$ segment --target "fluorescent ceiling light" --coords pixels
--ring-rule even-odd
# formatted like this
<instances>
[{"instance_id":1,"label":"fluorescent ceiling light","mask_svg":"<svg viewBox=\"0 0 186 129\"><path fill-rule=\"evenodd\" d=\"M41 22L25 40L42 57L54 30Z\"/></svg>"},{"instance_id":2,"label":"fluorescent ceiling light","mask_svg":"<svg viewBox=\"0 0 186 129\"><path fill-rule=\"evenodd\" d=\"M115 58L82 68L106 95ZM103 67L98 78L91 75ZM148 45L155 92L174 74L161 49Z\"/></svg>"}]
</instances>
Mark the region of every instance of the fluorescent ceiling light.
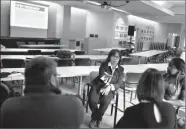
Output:
<instances>
[{"instance_id":1,"label":"fluorescent ceiling light","mask_svg":"<svg viewBox=\"0 0 186 129\"><path fill-rule=\"evenodd\" d=\"M123 12L127 14L131 14L128 12L114 7L111 7L111 9L116 11Z\"/></svg>"},{"instance_id":2,"label":"fluorescent ceiling light","mask_svg":"<svg viewBox=\"0 0 186 129\"><path fill-rule=\"evenodd\" d=\"M162 6L167 2L164 1L151 1L161 6Z\"/></svg>"},{"instance_id":3,"label":"fluorescent ceiling light","mask_svg":"<svg viewBox=\"0 0 186 129\"><path fill-rule=\"evenodd\" d=\"M171 1L169 2L174 2L185 3L185 1L184 0L180 1L179 0L177 1Z\"/></svg>"},{"instance_id":4,"label":"fluorescent ceiling light","mask_svg":"<svg viewBox=\"0 0 186 129\"><path fill-rule=\"evenodd\" d=\"M32 1L34 2L43 4L47 5L56 4L51 2L45 1Z\"/></svg>"},{"instance_id":5,"label":"fluorescent ceiling light","mask_svg":"<svg viewBox=\"0 0 186 129\"><path fill-rule=\"evenodd\" d=\"M94 1L85 1L85 3L88 3L96 5L100 5L102 4Z\"/></svg>"}]
</instances>

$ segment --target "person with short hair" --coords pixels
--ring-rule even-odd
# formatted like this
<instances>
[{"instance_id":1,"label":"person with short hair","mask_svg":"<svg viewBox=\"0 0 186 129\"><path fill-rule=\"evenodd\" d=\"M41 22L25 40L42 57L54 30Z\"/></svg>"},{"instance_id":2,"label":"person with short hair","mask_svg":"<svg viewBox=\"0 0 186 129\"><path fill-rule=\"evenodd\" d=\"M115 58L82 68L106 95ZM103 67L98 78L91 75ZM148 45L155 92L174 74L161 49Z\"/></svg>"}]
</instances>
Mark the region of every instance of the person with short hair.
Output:
<instances>
[{"instance_id":1,"label":"person with short hair","mask_svg":"<svg viewBox=\"0 0 186 129\"><path fill-rule=\"evenodd\" d=\"M84 117L84 113L82 103L77 97L73 96L69 96L61 95L61 91L60 91L57 77L57 73L56 69L57 65L53 59L41 56L36 58L32 59L26 64L25 73L25 88L24 90L25 96L17 97L6 100L3 105L1 111L1 124L2 128L79 128L83 121Z\"/></svg>"},{"instance_id":2,"label":"person with short hair","mask_svg":"<svg viewBox=\"0 0 186 129\"><path fill-rule=\"evenodd\" d=\"M102 118L109 105L111 101L114 97L115 92L120 88L118 87L122 86L123 80L123 78L124 68L120 65L121 57L120 51L116 49L114 49L109 52L108 57L101 65L99 69L99 73L98 77L96 77L91 84L91 89L89 93L89 106L92 112L91 116L91 120L89 124L90 129L91 128L100 127L100 124L102 120ZM100 104L100 105L98 109L98 104Z\"/></svg>"},{"instance_id":3,"label":"person with short hair","mask_svg":"<svg viewBox=\"0 0 186 129\"><path fill-rule=\"evenodd\" d=\"M116 128L159 128L172 129L176 126L175 121L176 123L176 119L175 110L172 105L167 103L163 102L164 93L165 91L163 78L161 74L158 70L152 68L148 68L142 75L137 86L137 97L140 103L134 106L130 107L125 110L124 115L119 121L115 127Z\"/></svg>"}]
</instances>

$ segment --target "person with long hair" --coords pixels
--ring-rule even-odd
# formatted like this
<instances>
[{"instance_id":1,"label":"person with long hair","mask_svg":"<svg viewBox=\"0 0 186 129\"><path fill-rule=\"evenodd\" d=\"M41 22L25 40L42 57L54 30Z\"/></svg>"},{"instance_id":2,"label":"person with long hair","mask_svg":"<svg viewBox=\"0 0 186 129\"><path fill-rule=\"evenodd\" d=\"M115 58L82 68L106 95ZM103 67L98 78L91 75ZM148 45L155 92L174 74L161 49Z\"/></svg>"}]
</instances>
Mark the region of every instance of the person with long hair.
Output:
<instances>
[{"instance_id":1,"label":"person with long hair","mask_svg":"<svg viewBox=\"0 0 186 129\"><path fill-rule=\"evenodd\" d=\"M164 92L165 92L164 83L162 75L158 70L152 68L148 68L142 75L137 86L137 92L136 90L138 101L139 99L139 104L136 105L128 108L125 110L124 115L119 121L115 127L116 128L161 128L172 129L176 127L176 119L175 110L172 105L167 103L163 102Z\"/></svg>"},{"instance_id":2,"label":"person with long hair","mask_svg":"<svg viewBox=\"0 0 186 129\"><path fill-rule=\"evenodd\" d=\"M124 69L121 65L120 67L121 56L120 51L116 49L114 49L109 52L108 57L101 65L99 69L99 73L98 77L96 77L92 83L91 89L89 95L89 106L92 112L91 119L90 124L89 122L89 127L92 128L96 127L100 127L100 123L102 119L102 117L107 109L111 101L114 97L115 91L117 91L120 86L122 86L123 77ZM100 104L99 108L98 109L98 104Z\"/></svg>"},{"instance_id":3,"label":"person with long hair","mask_svg":"<svg viewBox=\"0 0 186 129\"><path fill-rule=\"evenodd\" d=\"M172 104L177 109L177 113L178 113L179 107L185 107L185 61L180 58L174 58L168 63L167 73L164 74L165 86L165 91L164 102L166 102ZM177 114L177 121L178 127L183 128L185 127L185 118L183 117L179 117Z\"/></svg>"},{"instance_id":4,"label":"person with long hair","mask_svg":"<svg viewBox=\"0 0 186 129\"><path fill-rule=\"evenodd\" d=\"M169 103L175 106L185 106L185 63L182 59L178 58L174 58L168 63L167 73L165 73L163 77L164 77L165 83L165 99L164 101Z\"/></svg>"}]
</instances>

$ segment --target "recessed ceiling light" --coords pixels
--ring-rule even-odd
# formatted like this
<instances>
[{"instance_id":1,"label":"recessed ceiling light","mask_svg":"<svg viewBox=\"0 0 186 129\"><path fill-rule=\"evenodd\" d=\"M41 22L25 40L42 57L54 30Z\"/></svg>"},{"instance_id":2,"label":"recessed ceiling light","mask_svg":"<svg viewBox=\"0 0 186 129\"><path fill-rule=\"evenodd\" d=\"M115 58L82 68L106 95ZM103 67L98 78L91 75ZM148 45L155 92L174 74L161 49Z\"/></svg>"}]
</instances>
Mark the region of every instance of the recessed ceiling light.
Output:
<instances>
[{"instance_id":1,"label":"recessed ceiling light","mask_svg":"<svg viewBox=\"0 0 186 129\"><path fill-rule=\"evenodd\" d=\"M96 5L100 5L102 4L94 1L85 1L83 2L88 3Z\"/></svg>"},{"instance_id":2,"label":"recessed ceiling light","mask_svg":"<svg viewBox=\"0 0 186 129\"><path fill-rule=\"evenodd\" d=\"M161 6L163 6L165 3L165 1L151 1Z\"/></svg>"}]
</instances>

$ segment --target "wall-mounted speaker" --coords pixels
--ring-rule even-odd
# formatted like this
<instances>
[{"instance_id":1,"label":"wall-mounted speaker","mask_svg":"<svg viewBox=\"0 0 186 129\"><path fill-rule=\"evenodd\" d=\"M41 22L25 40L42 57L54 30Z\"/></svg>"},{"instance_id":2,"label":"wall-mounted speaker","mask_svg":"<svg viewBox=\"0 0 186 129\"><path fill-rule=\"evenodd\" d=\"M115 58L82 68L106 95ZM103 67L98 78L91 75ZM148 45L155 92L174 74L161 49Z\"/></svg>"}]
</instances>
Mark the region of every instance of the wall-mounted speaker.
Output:
<instances>
[{"instance_id":1,"label":"wall-mounted speaker","mask_svg":"<svg viewBox=\"0 0 186 129\"><path fill-rule=\"evenodd\" d=\"M94 34L90 34L89 38L90 37L94 37Z\"/></svg>"},{"instance_id":2,"label":"wall-mounted speaker","mask_svg":"<svg viewBox=\"0 0 186 129\"><path fill-rule=\"evenodd\" d=\"M76 41L76 46L80 46L80 41Z\"/></svg>"},{"instance_id":3,"label":"wall-mounted speaker","mask_svg":"<svg viewBox=\"0 0 186 129\"><path fill-rule=\"evenodd\" d=\"M128 26L128 35L130 36L134 36L135 26Z\"/></svg>"}]
</instances>

